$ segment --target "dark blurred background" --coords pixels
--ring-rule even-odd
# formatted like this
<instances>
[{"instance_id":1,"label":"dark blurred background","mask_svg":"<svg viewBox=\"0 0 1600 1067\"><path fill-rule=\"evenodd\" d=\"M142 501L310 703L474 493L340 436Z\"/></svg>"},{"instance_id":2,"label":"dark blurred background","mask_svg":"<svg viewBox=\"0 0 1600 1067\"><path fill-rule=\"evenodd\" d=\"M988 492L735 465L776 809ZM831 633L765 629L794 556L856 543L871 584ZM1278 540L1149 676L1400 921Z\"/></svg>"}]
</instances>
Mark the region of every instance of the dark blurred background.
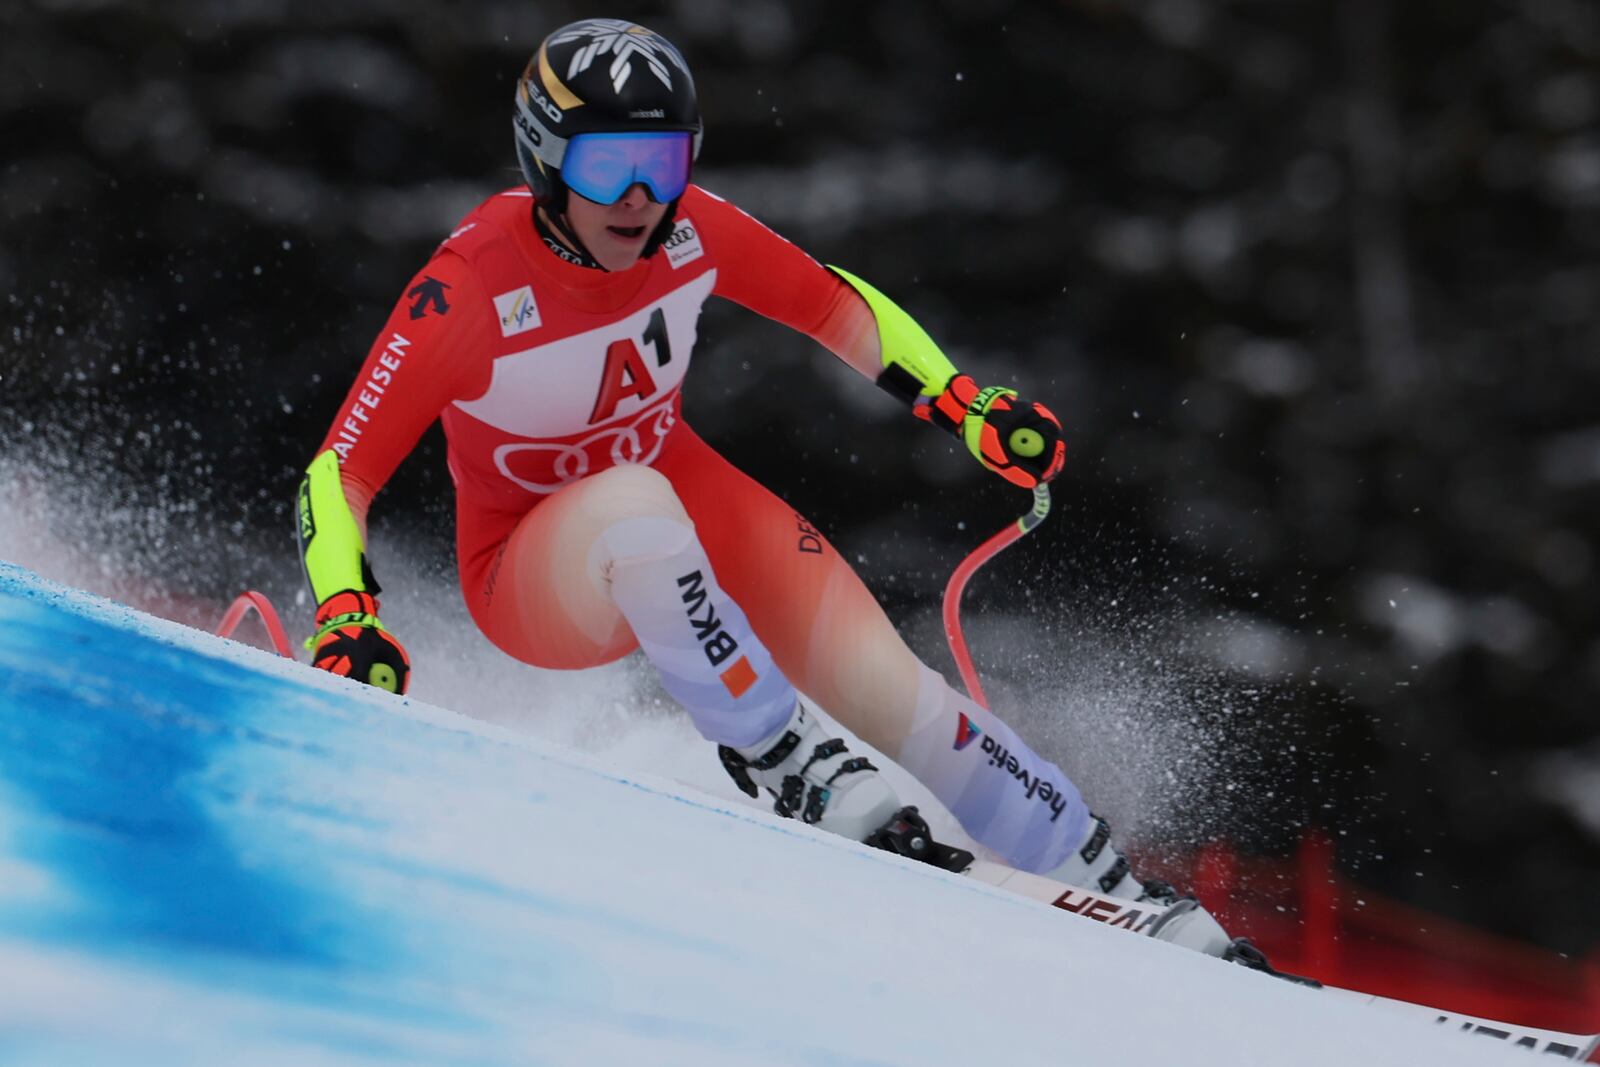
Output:
<instances>
[{"instance_id":1,"label":"dark blurred background","mask_svg":"<svg viewBox=\"0 0 1600 1067\"><path fill-rule=\"evenodd\" d=\"M697 178L818 256L851 269L897 297L980 382L1015 382L1056 409L1071 435L1056 517L973 586L967 624L999 684L1030 668L979 640L984 610L1031 620L1060 653L1125 634L1124 654L1185 661L1232 693L1216 737L1217 804L1194 812L1190 835L1224 834L1269 854L1314 825L1335 833L1341 867L1377 891L1563 952L1588 953L1600 942L1600 753L1596 533L1600 516L1600 7L1591 0L1149 0L805 2L419 3L360 0L34 0L0 14L0 428L14 520L42 488L92 478L98 512L152 530L136 580L170 598L213 598L286 576L291 491L388 309L435 244L476 201L516 180L509 122L513 80L541 36L592 13L635 18L672 37L695 69L708 131ZM686 404L700 432L833 535L896 613L926 616L955 561L1026 502L805 339L720 302L708 309ZM374 520L416 530L449 556L451 494L436 430L380 500ZM105 530L88 521L52 536L92 557ZM917 646L943 667L936 635Z\"/></svg>"}]
</instances>

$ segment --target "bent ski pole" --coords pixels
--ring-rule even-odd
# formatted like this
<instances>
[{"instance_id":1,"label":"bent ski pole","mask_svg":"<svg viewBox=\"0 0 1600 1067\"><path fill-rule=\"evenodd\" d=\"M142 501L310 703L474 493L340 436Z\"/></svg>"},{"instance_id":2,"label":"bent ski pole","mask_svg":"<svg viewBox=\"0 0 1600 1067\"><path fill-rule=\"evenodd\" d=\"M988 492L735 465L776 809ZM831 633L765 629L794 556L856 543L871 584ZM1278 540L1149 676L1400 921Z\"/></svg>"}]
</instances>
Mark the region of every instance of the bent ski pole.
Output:
<instances>
[{"instance_id":1,"label":"bent ski pole","mask_svg":"<svg viewBox=\"0 0 1600 1067\"><path fill-rule=\"evenodd\" d=\"M988 704L965 641L959 617L960 600L968 581L976 571L1007 547L1040 524L1051 512L1051 496L1047 484L1041 483L1033 489L1034 502L1030 510L985 541L958 565L947 584L942 605L945 633L959 672L971 698L987 709Z\"/></svg>"},{"instance_id":2,"label":"bent ski pole","mask_svg":"<svg viewBox=\"0 0 1600 1067\"><path fill-rule=\"evenodd\" d=\"M294 658L286 632L274 607L265 595L252 590L247 590L239 595L230 606L215 632L218 637L230 638L249 611L254 610L261 619L266 628L274 650L281 656L292 659Z\"/></svg>"}]
</instances>

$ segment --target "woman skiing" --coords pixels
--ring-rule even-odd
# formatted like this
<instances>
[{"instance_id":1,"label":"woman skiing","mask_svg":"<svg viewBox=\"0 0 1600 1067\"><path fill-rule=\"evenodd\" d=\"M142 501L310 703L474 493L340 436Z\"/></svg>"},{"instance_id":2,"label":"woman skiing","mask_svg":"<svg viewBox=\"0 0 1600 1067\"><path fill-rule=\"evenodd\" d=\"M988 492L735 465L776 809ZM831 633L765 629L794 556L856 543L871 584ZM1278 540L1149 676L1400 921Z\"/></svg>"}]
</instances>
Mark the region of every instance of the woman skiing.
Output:
<instances>
[{"instance_id":1,"label":"woman skiing","mask_svg":"<svg viewBox=\"0 0 1600 1067\"><path fill-rule=\"evenodd\" d=\"M376 341L301 486L297 511L306 572L319 607L312 644L316 666L400 693L411 668L399 640L379 622L378 586L364 551L368 503L435 418L442 420L457 499L457 549L462 589L475 624L505 653L541 668L577 669L604 664L640 648L745 791L769 790L779 812L861 841L883 827L903 805L874 766L828 735L797 689L924 782L975 838L1020 868L1133 899L1172 897L1170 887L1138 880L1064 773L913 655L849 564L793 510L711 450L680 417L680 393L705 299L718 295L805 333L930 422L959 436L981 464L1024 488L1056 476L1065 458L1058 419L1008 388L980 388L889 298L846 271L826 268L731 204L688 182L703 132L693 82L681 53L661 35L625 21L589 19L560 28L540 45L515 89L515 146L526 184L490 197L464 218L406 289ZM1164 936L1221 956L1230 940L1209 914L1194 906Z\"/></svg>"}]
</instances>

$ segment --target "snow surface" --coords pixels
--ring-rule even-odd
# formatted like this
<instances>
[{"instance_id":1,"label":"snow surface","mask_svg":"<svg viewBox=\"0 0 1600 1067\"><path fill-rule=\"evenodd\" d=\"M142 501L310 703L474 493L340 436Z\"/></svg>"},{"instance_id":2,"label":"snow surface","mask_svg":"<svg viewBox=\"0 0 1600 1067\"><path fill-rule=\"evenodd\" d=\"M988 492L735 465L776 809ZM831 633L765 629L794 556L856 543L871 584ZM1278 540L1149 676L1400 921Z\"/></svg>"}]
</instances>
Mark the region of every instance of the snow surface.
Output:
<instances>
[{"instance_id":1,"label":"snow surface","mask_svg":"<svg viewBox=\"0 0 1600 1067\"><path fill-rule=\"evenodd\" d=\"M1336 1064L1527 1062L1525 1053L1340 1000L1076 918L960 878L843 841L667 779L615 773L616 764L414 700L391 696L55 585L7 563L0 567L0 1062L51 1064L1021 1063Z\"/></svg>"}]
</instances>

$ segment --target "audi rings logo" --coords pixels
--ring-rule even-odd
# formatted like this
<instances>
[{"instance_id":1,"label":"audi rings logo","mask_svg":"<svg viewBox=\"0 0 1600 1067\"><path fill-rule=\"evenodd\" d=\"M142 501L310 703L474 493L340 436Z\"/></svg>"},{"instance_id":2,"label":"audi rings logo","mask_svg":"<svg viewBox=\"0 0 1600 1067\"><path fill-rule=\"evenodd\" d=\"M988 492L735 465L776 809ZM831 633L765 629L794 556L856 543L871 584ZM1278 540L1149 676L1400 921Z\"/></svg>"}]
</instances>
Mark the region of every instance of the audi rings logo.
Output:
<instances>
[{"instance_id":1,"label":"audi rings logo","mask_svg":"<svg viewBox=\"0 0 1600 1067\"><path fill-rule=\"evenodd\" d=\"M677 222L672 232L663 244L671 268L676 269L701 257L704 253L700 238L693 224L686 218Z\"/></svg>"},{"instance_id":2,"label":"audi rings logo","mask_svg":"<svg viewBox=\"0 0 1600 1067\"><path fill-rule=\"evenodd\" d=\"M672 408L678 391L674 390L659 403L641 412L629 424L606 427L572 443L523 442L501 445L494 451L495 466L504 477L527 491L539 494L552 493L604 467L625 464L650 464L659 454L667 435L677 421ZM519 467L546 465L554 481L541 481L512 473L512 461L520 456ZM609 461L595 464L600 456Z\"/></svg>"}]
</instances>

